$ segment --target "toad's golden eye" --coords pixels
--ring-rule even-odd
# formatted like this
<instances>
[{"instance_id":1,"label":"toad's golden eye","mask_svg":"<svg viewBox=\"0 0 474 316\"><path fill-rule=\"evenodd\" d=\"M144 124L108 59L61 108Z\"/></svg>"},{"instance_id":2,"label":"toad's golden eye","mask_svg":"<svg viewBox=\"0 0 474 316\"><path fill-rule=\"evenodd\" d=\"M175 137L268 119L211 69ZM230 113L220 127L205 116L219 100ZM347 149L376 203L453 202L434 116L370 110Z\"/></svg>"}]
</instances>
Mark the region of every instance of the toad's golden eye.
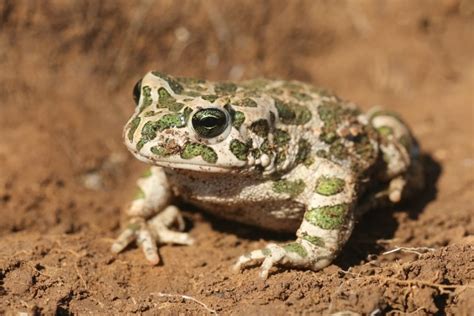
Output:
<instances>
[{"instance_id":1,"label":"toad's golden eye","mask_svg":"<svg viewBox=\"0 0 474 316\"><path fill-rule=\"evenodd\" d=\"M133 89L133 100L137 106L140 98L141 91L141 87L142 79L140 79L135 85Z\"/></svg>"},{"instance_id":2,"label":"toad's golden eye","mask_svg":"<svg viewBox=\"0 0 474 316\"><path fill-rule=\"evenodd\" d=\"M202 137L207 138L212 138L218 136L223 133L226 129L229 123L229 116L222 110L215 108L208 108L206 109L202 109L198 111L193 115L192 120L192 125L197 134Z\"/></svg>"}]
</instances>

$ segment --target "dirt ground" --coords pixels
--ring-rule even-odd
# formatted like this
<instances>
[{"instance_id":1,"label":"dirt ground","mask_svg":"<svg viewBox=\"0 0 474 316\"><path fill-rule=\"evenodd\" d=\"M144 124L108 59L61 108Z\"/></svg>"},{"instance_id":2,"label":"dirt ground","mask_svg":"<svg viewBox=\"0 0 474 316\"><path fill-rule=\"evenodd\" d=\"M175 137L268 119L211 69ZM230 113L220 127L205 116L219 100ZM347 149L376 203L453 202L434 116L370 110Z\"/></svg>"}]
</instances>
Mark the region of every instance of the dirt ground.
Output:
<instances>
[{"instance_id":1,"label":"dirt ground","mask_svg":"<svg viewBox=\"0 0 474 316\"><path fill-rule=\"evenodd\" d=\"M4 1L0 5L0 315L26 311L32 314L204 314L208 313L247 315L324 314L348 311L371 315L409 313L416 315L435 314L474 315L474 112L474 3L470 1L252 1L92 1ZM212 218L189 206L182 205L190 234L198 241L194 247L160 246L163 265L151 268L135 246L116 256L108 250L123 221L121 214L134 192L134 180L147 167L130 156L121 142L122 127L133 110L132 88L137 79L151 68L172 74L219 80L236 80L261 76L302 80L334 90L342 97L358 103L364 109L380 104L401 114L412 127L423 148L428 184L426 190L414 199L391 210L375 210L361 219L344 251L332 265L321 271L275 271L265 283L258 278L258 269L249 269L238 275L229 270L237 256L273 241L289 240L293 237L272 234Z\"/></svg>"}]
</instances>

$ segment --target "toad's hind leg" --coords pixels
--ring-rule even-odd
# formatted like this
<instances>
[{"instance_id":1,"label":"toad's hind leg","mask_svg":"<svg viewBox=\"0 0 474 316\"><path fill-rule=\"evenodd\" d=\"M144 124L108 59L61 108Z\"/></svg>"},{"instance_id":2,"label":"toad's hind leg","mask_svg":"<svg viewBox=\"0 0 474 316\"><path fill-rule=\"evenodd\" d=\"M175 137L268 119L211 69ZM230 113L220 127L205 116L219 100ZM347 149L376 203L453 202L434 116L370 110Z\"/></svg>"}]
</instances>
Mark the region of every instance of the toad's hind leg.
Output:
<instances>
[{"instance_id":1,"label":"toad's hind leg","mask_svg":"<svg viewBox=\"0 0 474 316\"><path fill-rule=\"evenodd\" d=\"M397 114L391 112L378 109L372 109L368 114L371 125L377 130L380 136L380 147L383 157L384 162L386 166L378 176L381 181L387 182L386 188L375 194L375 198L381 200L388 199L389 203L395 203L414 194L424 187L424 178L422 165L420 159L420 150L418 144L407 126Z\"/></svg>"},{"instance_id":2,"label":"toad's hind leg","mask_svg":"<svg viewBox=\"0 0 474 316\"><path fill-rule=\"evenodd\" d=\"M326 159L318 159L309 167L302 165L296 168L294 172L286 179L289 183L297 183L305 178L305 189L297 198L306 205L306 210L301 224L296 234L298 238L293 242L284 245L270 244L264 249L254 251L240 257L234 267L235 270L240 270L246 266L261 263L261 277L266 279L272 266L277 265L293 268L299 268L317 270L324 268L332 262L351 234L354 223L354 210L356 199L356 183L351 171Z\"/></svg>"}]
</instances>

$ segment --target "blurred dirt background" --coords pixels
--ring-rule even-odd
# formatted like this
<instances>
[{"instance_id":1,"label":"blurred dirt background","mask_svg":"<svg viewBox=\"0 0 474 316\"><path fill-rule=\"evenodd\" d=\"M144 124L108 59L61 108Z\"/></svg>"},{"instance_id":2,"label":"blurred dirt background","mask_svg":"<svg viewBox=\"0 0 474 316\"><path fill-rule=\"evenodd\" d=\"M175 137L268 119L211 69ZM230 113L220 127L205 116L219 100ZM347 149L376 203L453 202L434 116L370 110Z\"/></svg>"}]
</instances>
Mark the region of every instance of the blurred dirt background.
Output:
<instances>
[{"instance_id":1,"label":"blurred dirt background","mask_svg":"<svg viewBox=\"0 0 474 316\"><path fill-rule=\"evenodd\" d=\"M474 315L474 137L474 5L473 1L297 1L155 1L151 0L133 1L30 1L0 0L0 314L20 312L45 315L142 313L150 314L239 314L243 315L326 314L349 310L363 314L439 314ZM323 271L277 271L265 282L259 281L257 268L234 274L229 269L239 254L264 246L266 242L288 240L293 236L279 236L211 218L186 205L182 206L192 236L198 241L195 247L161 246L162 266L149 267L139 249L132 247L116 257L109 250L112 240L119 232L122 211L134 192L135 179L147 167L131 157L122 144L121 131L134 106L131 96L132 86L146 71L154 69L175 75L199 77L216 80L237 80L262 76L302 80L336 91L340 96L359 103L363 109L380 104L399 113L410 123L424 150L428 187L419 197L392 210L377 210L363 217L339 259Z\"/></svg>"}]
</instances>

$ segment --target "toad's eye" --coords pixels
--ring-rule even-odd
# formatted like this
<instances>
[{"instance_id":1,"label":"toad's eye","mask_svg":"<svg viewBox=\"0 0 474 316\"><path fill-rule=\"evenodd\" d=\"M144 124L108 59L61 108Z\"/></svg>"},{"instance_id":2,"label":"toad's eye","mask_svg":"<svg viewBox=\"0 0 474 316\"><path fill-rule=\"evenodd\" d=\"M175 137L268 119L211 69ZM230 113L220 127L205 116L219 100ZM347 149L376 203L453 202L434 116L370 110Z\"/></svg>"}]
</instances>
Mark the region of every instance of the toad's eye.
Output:
<instances>
[{"instance_id":1,"label":"toad's eye","mask_svg":"<svg viewBox=\"0 0 474 316\"><path fill-rule=\"evenodd\" d=\"M133 100L137 106L140 98L141 91L141 87L142 79L140 79L135 85L133 89Z\"/></svg>"},{"instance_id":2,"label":"toad's eye","mask_svg":"<svg viewBox=\"0 0 474 316\"><path fill-rule=\"evenodd\" d=\"M202 109L198 111L193 115L192 120L192 126L199 136L206 138L212 138L217 136L223 133L226 129L229 123L229 119L227 114L222 110L215 108L208 108L206 109Z\"/></svg>"}]
</instances>

